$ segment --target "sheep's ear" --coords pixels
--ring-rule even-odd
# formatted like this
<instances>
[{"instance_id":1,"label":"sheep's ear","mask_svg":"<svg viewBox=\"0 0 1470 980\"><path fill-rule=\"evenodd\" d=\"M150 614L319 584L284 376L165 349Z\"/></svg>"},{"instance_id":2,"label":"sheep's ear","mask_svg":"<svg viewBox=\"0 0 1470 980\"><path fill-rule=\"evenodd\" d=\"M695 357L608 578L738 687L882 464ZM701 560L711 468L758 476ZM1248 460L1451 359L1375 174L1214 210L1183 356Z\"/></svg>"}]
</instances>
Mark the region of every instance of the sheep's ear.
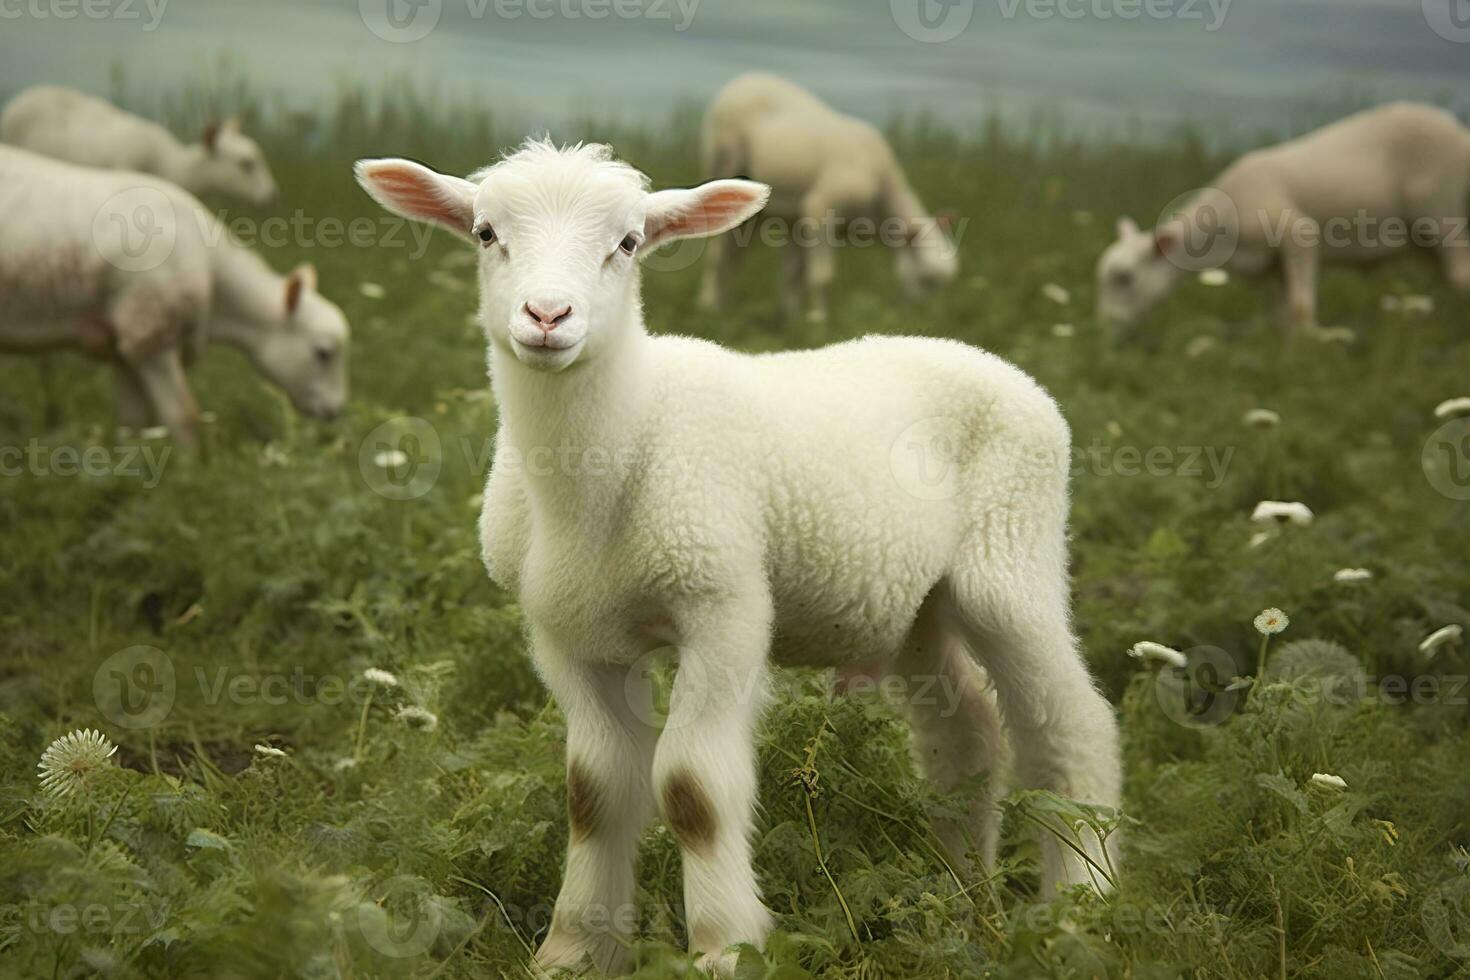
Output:
<instances>
[{"instance_id":1,"label":"sheep's ear","mask_svg":"<svg viewBox=\"0 0 1470 980\"><path fill-rule=\"evenodd\" d=\"M285 280L285 307L288 315L294 314L299 307L302 298L306 292L315 290L317 285L317 274L313 265L304 262L291 272Z\"/></svg>"},{"instance_id":2,"label":"sheep's ear","mask_svg":"<svg viewBox=\"0 0 1470 980\"><path fill-rule=\"evenodd\" d=\"M237 134L241 132L242 126L240 116L234 115L225 120L220 126L221 132Z\"/></svg>"},{"instance_id":3,"label":"sheep's ear","mask_svg":"<svg viewBox=\"0 0 1470 980\"><path fill-rule=\"evenodd\" d=\"M390 211L404 217L441 226L468 240L471 236L474 197L477 189L475 184L461 178L441 174L412 161L400 159L364 159L354 165L356 179L369 195Z\"/></svg>"},{"instance_id":4,"label":"sheep's ear","mask_svg":"<svg viewBox=\"0 0 1470 980\"><path fill-rule=\"evenodd\" d=\"M646 205L645 234L645 250L650 251L669 241L684 238L713 236L737 227L755 214L765 205L771 189L765 184L742 179L723 179L709 182L692 189L671 189L648 194Z\"/></svg>"},{"instance_id":5,"label":"sheep's ear","mask_svg":"<svg viewBox=\"0 0 1470 980\"><path fill-rule=\"evenodd\" d=\"M1176 247L1178 243L1178 236L1172 231L1155 230L1154 239L1155 248L1158 257L1168 259L1170 250Z\"/></svg>"},{"instance_id":6,"label":"sheep's ear","mask_svg":"<svg viewBox=\"0 0 1470 980\"><path fill-rule=\"evenodd\" d=\"M1139 233L1139 229L1137 225L1131 217L1125 216L1118 219L1116 227L1117 235L1120 240L1125 240L1135 236Z\"/></svg>"},{"instance_id":7,"label":"sheep's ear","mask_svg":"<svg viewBox=\"0 0 1470 980\"><path fill-rule=\"evenodd\" d=\"M206 150L211 154L216 151L218 137L220 130L220 125L216 122L209 122L205 127L201 135L201 141Z\"/></svg>"}]
</instances>

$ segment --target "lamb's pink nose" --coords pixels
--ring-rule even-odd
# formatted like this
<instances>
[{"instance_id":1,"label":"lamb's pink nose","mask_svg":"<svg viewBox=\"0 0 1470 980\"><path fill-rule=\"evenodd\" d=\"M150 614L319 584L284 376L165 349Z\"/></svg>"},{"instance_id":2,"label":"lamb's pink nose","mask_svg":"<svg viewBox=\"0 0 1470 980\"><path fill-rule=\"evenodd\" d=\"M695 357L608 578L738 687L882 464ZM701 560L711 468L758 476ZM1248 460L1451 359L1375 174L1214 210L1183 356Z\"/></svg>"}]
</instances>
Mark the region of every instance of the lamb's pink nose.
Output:
<instances>
[{"instance_id":1,"label":"lamb's pink nose","mask_svg":"<svg viewBox=\"0 0 1470 980\"><path fill-rule=\"evenodd\" d=\"M568 303L550 312L527 301L522 310L545 332L550 332L566 320L571 315L572 309Z\"/></svg>"}]
</instances>

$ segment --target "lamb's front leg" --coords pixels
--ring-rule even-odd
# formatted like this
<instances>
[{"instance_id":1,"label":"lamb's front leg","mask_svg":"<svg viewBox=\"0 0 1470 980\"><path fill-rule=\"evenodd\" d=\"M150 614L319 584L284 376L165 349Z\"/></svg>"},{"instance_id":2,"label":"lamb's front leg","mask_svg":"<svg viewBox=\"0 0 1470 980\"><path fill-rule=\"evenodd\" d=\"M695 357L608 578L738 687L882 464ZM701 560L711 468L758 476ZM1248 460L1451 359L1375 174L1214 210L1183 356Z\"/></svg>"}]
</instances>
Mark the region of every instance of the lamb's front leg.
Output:
<instances>
[{"instance_id":1,"label":"lamb's front leg","mask_svg":"<svg viewBox=\"0 0 1470 980\"><path fill-rule=\"evenodd\" d=\"M567 788L569 839L565 873L548 934L535 956L542 968L578 968L588 962L606 974L621 972L626 964L626 950L637 923L634 869L638 837L653 811L649 780L656 732L644 721L653 715L648 679L630 675L628 668L577 660L558 652L548 652L549 643L533 638L541 671L568 721Z\"/></svg>"},{"instance_id":2,"label":"lamb's front leg","mask_svg":"<svg viewBox=\"0 0 1470 980\"><path fill-rule=\"evenodd\" d=\"M655 790L663 817L679 842L683 863L684 897L691 952L702 954L702 965L728 975L735 957L722 955L728 946L739 943L762 945L771 927L771 916L762 903L751 861L750 837L757 787L754 739L766 691L766 665L771 617L769 599L762 598L726 603L675 617L681 636L678 670L671 695L670 715L658 743L654 764Z\"/></svg>"}]
</instances>

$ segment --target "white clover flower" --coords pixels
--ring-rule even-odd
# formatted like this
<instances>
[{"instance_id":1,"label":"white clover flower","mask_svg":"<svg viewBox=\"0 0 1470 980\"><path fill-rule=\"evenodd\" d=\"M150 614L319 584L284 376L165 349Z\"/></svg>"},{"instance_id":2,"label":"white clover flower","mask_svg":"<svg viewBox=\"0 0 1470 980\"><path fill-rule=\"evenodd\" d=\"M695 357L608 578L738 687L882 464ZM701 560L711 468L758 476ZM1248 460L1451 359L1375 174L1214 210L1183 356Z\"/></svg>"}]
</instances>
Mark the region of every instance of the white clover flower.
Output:
<instances>
[{"instance_id":1,"label":"white clover flower","mask_svg":"<svg viewBox=\"0 0 1470 980\"><path fill-rule=\"evenodd\" d=\"M1068 290L1056 283L1047 283L1040 289L1044 297L1059 305L1068 305L1071 300L1071 296Z\"/></svg>"},{"instance_id":2,"label":"white clover flower","mask_svg":"<svg viewBox=\"0 0 1470 980\"><path fill-rule=\"evenodd\" d=\"M1202 270L1198 276L1199 282L1203 285L1213 287L1223 286L1229 282L1229 274L1225 269L1219 268Z\"/></svg>"},{"instance_id":3,"label":"white clover flower","mask_svg":"<svg viewBox=\"0 0 1470 980\"><path fill-rule=\"evenodd\" d=\"M386 291L382 285L372 282L362 282L359 287L360 293L365 297L372 299L381 299L385 297Z\"/></svg>"},{"instance_id":4,"label":"white clover flower","mask_svg":"<svg viewBox=\"0 0 1470 980\"><path fill-rule=\"evenodd\" d=\"M257 743L253 746L255 754L263 758L284 758L288 755L285 751L265 744Z\"/></svg>"},{"instance_id":5,"label":"white clover flower","mask_svg":"<svg viewBox=\"0 0 1470 980\"><path fill-rule=\"evenodd\" d=\"M1462 415L1470 415L1470 395L1446 400L1437 405L1434 411L1435 418L1443 420Z\"/></svg>"},{"instance_id":6,"label":"white clover flower","mask_svg":"<svg viewBox=\"0 0 1470 980\"><path fill-rule=\"evenodd\" d=\"M1054 337L1064 339L1074 337L1076 332L1073 324L1067 323L1057 323L1052 326L1051 332Z\"/></svg>"},{"instance_id":7,"label":"white clover flower","mask_svg":"<svg viewBox=\"0 0 1470 980\"><path fill-rule=\"evenodd\" d=\"M1334 774L1322 773L1314 773L1310 778L1310 783L1321 787L1339 790L1343 790L1347 788L1346 782L1340 777Z\"/></svg>"},{"instance_id":8,"label":"white clover flower","mask_svg":"<svg viewBox=\"0 0 1470 980\"><path fill-rule=\"evenodd\" d=\"M168 437L168 430L166 426L153 426L140 429L139 432L140 437L146 440L160 440Z\"/></svg>"},{"instance_id":9,"label":"white clover flower","mask_svg":"<svg viewBox=\"0 0 1470 980\"><path fill-rule=\"evenodd\" d=\"M1435 307L1433 298L1426 295L1413 294L1403 296L1401 302L1401 309L1406 314L1413 314L1426 315L1432 313Z\"/></svg>"},{"instance_id":10,"label":"white clover flower","mask_svg":"<svg viewBox=\"0 0 1470 980\"><path fill-rule=\"evenodd\" d=\"M396 687L399 683L397 676L388 671L377 668L368 668L363 671L363 678L373 684L384 687Z\"/></svg>"},{"instance_id":11,"label":"white clover flower","mask_svg":"<svg viewBox=\"0 0 1470 980\"><path fill-rule=\"evenodd\" d=\"M404 465L408 462L408 456L400 449L391 449L378 452L373 458L374 464L381 468L388 469Z\"/></svg>"},{"instance_id":12,"label":"white clover flower","mask_svg":"<svg viewBox=\"0 0 1470 980\"><path fill-rule=\"evenodd\" d=\"M38 765L41 788L48 796L59 799L85 787L87 781L95 773L109 764L108 760L116 753L117 747L98 731L86 729L73 731L53 741L45 750Z\"/></svg>"},{"instance_id":13,"label":"white clover flower","mask_svg":"<svg viewBox=\"0 0 1470 980\"><path fill-rule=\"evenodd\" d=\"M1419 650L1424 653L1432 655L1441 647L1461 642L1463 630L1459 624L1451 624L1440 628L1429 635L1419 644Z\"/></svg>"},{"instance_id":14,"label":"white clover flower","mask_svg":"<svg viewBox=\"0 0 1470 980\"><path fill-rule=\"evenodd\" d=\"M1273 607L1264 610L1255 617L1253 622L1256 630L1266 637L1283 632L1289 624L1289 617L1282 610Z\"/></svg>"},{"instance_id":15,"label":"white clover flower","mask_svg":"<svg viewBox=\"0 0 1470 980\"><path fill-rule=\"evenodd\" d=\"M1246 425L1259 429L1270 429L1279 425L1281 421L1280 415L1272 410L1263 408L1254 408L1244 414L1243 419Z\"/></svg>"},{"instance_id":16,"label":"white clover flower","mask_svg":"<svg viewBox=\"0 0 1470 980\"><path fill-rule=\"evenodd\" d=\"M1334 582L1349 583L1369 580L1373 578L1373 574L1371 570L1364 568L1343 568L1336 571L1333 576Z\"/></svg>"},{"instance_id":17,"label":"white clover flower","mask_svg":"<svg viewBox=\"0 0 1470 980\"><path fill-rule=\"evenodd\" d=\"M1156 660L1181 669L1187 665L1187 657L1179 651L1161 644L1151 641L1139 641L1128 652L1128 656L1141 660Z\"/></svg>"},{"instance_id":18,"label":"white clover flower","mask_svg":"<svg viewBox=\"0 0 1470 980\"><path fill-rule=\"evenodd\" d=\"M1257 522L1267 522L1286 521L1301 526L1310 525L1314 519L1314 513L1304 503L1291 501L1261 501L1256 506L1251 516L1251 520Z\"/></svg>"},{"instance_id":19,"label":"white clover flower","mask_svg":"<svg viewBox=\"0 0 1470 980\"><path fill-rule=\"evenodd\" d=\"M412 728L424 731L432 731L438 726L438 719L436 715L424 708L417 706L405 706L396 712L395 718Z\"/></svg>"}]
</instances>

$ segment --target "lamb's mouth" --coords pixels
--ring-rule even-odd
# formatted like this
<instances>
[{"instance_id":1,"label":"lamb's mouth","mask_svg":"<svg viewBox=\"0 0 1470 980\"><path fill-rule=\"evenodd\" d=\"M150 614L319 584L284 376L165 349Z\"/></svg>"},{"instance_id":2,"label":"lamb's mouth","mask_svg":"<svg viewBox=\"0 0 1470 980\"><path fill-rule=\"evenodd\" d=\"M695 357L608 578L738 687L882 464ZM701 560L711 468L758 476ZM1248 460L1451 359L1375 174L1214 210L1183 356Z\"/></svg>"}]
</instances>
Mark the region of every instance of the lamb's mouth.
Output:
<instances>
[{"instance_id":1,"label":"lamb's mouth","mask_svg":"<svg viewBox=\"0 0 1470 980\"><path fill-rule=\"evenodd\" d=\"M584 343L584 338L577 338L567 343L555 343L545 342L538 344L526 343L514 336L510 336L511 348L517 359L530 367L543 370L558 371L568 366L577 358Z\"/></svg>"}]
</instances>

